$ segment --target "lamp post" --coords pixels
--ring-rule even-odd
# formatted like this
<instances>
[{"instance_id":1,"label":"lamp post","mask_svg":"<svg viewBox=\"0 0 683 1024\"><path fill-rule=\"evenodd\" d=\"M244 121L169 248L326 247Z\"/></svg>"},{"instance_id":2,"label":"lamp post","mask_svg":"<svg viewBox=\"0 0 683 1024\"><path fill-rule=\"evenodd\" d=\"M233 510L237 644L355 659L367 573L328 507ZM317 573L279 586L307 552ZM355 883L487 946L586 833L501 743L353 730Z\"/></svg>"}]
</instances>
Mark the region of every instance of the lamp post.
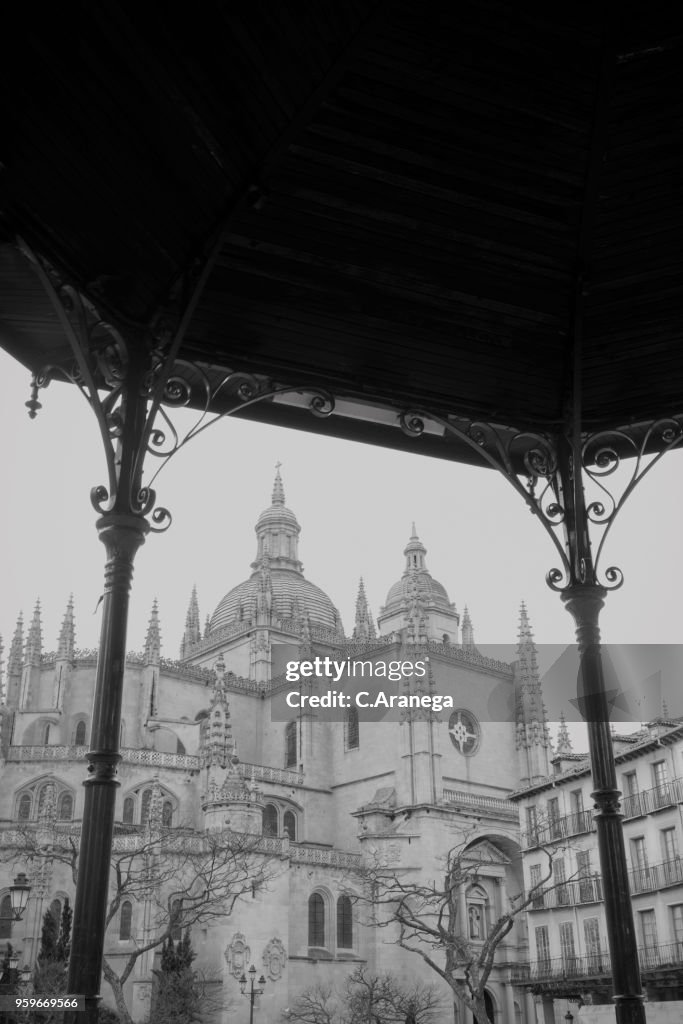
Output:
<instances>
[{"instance_id":1,"label":"lamp post","mask_svg":"<svg viewBox=\"0 0 683 1024\"><path fill-rule=\"evenodd\" d=\"M255 997L263 993L267 981L263 975L257 980L260 987L256 988L255 983L256 968L253 964L249 969L249 974L250 988L246 989L247 983L247 979L244 972L239 980L241 994L250 999L250 1017L249 1024L253 1024L254 1008Z\"/></svg>"},{"instance_id":2,"label":"lamp post","mask_svg":"<svg viewBox=\"0 0 683 1024\"><path fill-rule=\"evenodd\" d=\"M9 888L10 904L12 912L10 918L0 918L0 920L9 920L16 922L21 920L27 904L28 898L31 888L26 875L22 872L16 876L13 883Z\"/></svg>"}]
</instances>

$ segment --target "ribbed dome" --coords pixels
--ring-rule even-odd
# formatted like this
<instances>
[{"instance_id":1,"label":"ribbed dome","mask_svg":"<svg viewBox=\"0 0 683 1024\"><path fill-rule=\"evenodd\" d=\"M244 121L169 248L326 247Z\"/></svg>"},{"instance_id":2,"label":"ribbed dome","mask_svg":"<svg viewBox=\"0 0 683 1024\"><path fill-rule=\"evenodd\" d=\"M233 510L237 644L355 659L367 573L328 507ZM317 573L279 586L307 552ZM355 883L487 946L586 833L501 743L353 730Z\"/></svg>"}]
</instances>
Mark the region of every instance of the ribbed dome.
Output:
<instances>
[{"instance_id":1,"label":"ribbed dome","mask_svg":"<svg viewBox=\"0 0 683 1024\"><path fill-rule=\"evenodd\" d=\"M404 602L413 596L413 586L417 586L419 596L427 603L436 605L446 610L451 610L451 604L445 587L438 581L433 578L427 570L423 570L405 576L391 587L387 595L385 606L386 611L393 610L395 606L402 606Z\"/></svg>"},{"instance_id":2,"label":"ribbed dome","mask_svg":"<svg viewBox=\"0 0 683 1024\"><path fill-rule=\"evenodd\" d=\"M431 576L425 564L426 549L417 535L413 523L412 535L404 551L406 566L402 578L393 585L388 592L385 604L382 610L382 617L405 608L408 603L414 601L416 594L425 605L450 613L454 610L445 587Z\"/></svg>"},{"instance_id":3,"label":"ribbed dome","mask_svg":"<svg viewBox=\"0 0 683 1024\"><path fill-rule=\"evenodd\" d=\"M217 607L210 621L209 634L237 621L264 623L268 620L308 617L311 623L334 631L338 635L344 635L339 613L327 595L319 588L304 578L302 564L298 558L298 538L301 530L295 515L285 504L284 489L278 465L272 495L271 505L260 514L256 524L257 552L251 577L230 590Z\"/></svg>"},{"instance_id":4,"label":"ribbed dome","mask_svg":"<svg viewBox=\"0 0 683 1024\"><path fill-rule=\"evenodd\" d=\"M297 614L309 616L312 623L341 633L341 619L338 611L330 599L322 590L295 571L283 569L274 569L270 572L272 596L272 614L279 619L287 619ZM255 617L259 584L259 573L255 572L252 577L233 588L219 603L210 622L210 633L240 619L249 620Z\"/></svg>"}]
</instances>

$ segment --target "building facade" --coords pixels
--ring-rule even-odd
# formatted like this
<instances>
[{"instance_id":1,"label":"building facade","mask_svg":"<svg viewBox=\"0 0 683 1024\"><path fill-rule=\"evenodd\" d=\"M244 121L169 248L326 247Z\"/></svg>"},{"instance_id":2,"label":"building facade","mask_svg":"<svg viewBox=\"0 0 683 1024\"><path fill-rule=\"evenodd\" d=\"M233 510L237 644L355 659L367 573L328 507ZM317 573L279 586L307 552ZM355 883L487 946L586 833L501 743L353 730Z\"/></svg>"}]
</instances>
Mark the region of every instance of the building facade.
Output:
<instances>
[{"instance_id":1,"label":"building facade","mask_svg":"<svg viewBox=\"0 0 683 1024\"><path fill-rule=\"evenodd\" d=\"M590 763L586 755L572 753L568 730L562 725L551 775L511 794L521 811L525 886L527 890L544 881L528 912L530 964L520 966L515 976L543 999L545 1024L562 1019L567 1000L588 1003L609 1003L612 993L602 886L591 795ZM681 857L683 790L683 724L660 717L633 734L614 736L617 782L622 792L623 821L631 893L642 976L648 999L658 1001L683 999L683 864Z\"/></svg>"},{"instance_id":2,"label":"building facade","mask_svg":"<svg viewBox=\"0 0 683 1024\"><path fill-rule=\"evenodd\" d=\"M249 576L226 594L202 628L197 593L192 592L178 661L162 657L160 614L155 602L150 616L144 652L127 658L114 850L129 851L146 836L155 837L162 855L177 836L236 833L258 836L258 856L269 865L268 882L243 893L230 913L191 930L198 965L221 989L230 1017L248 1014L248 1002L239 998L239 977L252 965L267 978L258 1020L276 1021L301 991L317 983L339 983L360 963L372 973L388 971L425 978L420 959L398 948L391 933L370 925L351 896L362 885L362 864L378 863L420 880L441 878L447 851L460 843L472 858L484 853L477 882L460 893L462 931L475 946L523 888L517 805L509 800L510 790L536 785L549 774L551 750L528 617L522 608L517 662L512 666L480 655L467 609L462 616L426 565L426 550L413 527L400 579L390 587L376 627L361 580L353 629L346 635L337 609L328 596L305 577L299 555L299 523L287 504L278 470L270 504L256 521L256 552ZM17 853L14 861L0 864L0 899L5 905L12 872L21 865L32 881L28 909L21 923L2 922L2 938L22 950L22 961L35 962L44 910L58 909L74 890L71 866L48 850L21 861L26 836L77 835L83 806L84 755L88 747L96 652L76 650L73 603L69 601L55 653L44 651L39 605L25 633L20 619L8 653L2 721L1 846ZM407 707L324 710L288 705L287 663L318 657L346 663L339 689L358 689L355 665L380 678L379 665L423 662L425 673L381 681L384 690L418 700ZM520 920L501 944L487 990L487 1007L495 1024L531 1024L536 1020L532 996L513 971L528 955L526 928ZM139 892L123 901L107 931L106 958L119 974L132 950L145 944L158 926L152 897ZM149 1011L156 949L139 957L125 987L126 1003L137 1021ZM422 697L450 695L452 706L435 710ZM300 693L323 693L324 680L310 680ZM457 1024L471 1024L471 1012L456 1005Z\"/></svg>"}]
</instances>

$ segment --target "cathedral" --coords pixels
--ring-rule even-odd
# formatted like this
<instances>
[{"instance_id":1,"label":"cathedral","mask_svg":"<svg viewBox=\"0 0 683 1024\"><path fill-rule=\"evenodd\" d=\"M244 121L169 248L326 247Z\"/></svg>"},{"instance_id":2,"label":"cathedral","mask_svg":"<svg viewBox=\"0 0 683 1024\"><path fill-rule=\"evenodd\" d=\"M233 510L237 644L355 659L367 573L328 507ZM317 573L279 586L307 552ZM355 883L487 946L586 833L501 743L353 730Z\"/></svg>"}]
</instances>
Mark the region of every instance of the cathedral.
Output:
<instances>
[{"instance_id":1,"label":"cathedral","mask_svg":"<svg viewBox=\"0 0 683 1024\"><path fill-rule=\"evenodd\" d=\"M517 660L511 665L480 654L467 606L462 615L427 567L427 551L414 527L404 550L402 571L374 620L361 579L352 629L346 632L332 599L305 576L299 554L300 526L286 499L278 468L270 503L255 522L256 550L247 578L229 590L202 626L197 592L192 592L177 661L161 656L159 608L151 609L144 651L127 657L114 846L120 851L142 834L220 834L222 829L259 837L259 851L272 868L263 884L253 884L226 913L191 928L197 963L221 993L223 1019L248 1019L249 1001L240 998L239 980L252 966L265 982L255 1011L258 1024L279 1021L303 991L318 983L339 985L359 964L375 975L388 971L437 983L419 957L398 947L390 930L373 926L352 897L364 864L371 862L423 881L442 878L447 852L460 844L483 855L476 883L459 891L459 920L475 945L523 887L518 806L508 795L549 775L552 752L542 703L534 643L525 607L521 608ZM45 909L59 910L75 890L70 865L38 845L21 861L25 833L78 832L97 652L76 650L73 602L69 601L55 652L44 651L39 604L25 634L20 618L8 653L2 711L2 760L0 889L2 942L10 941L29 965L36 961ZM416 700L388 711L350 704L329 713L282 699L293 690L285 666L315 658L368 666L419 661L425 671L384 686ZM487 1013L496 1024L536 1024L533 996L515 984L512 966L529 959L525 924L521 917L500 945L486 991ZM144 889L120 901L107 930L106 960L120 976L134 949L146 945L158 924ZM138 955L123 988L127 1008L136 1022L148 1015L159 948ZM8 887L16 870L25 870L32 888L23 920L10 922ZM472 1011L455 1001L455 1024L472 1024ZM429 695L449 696L439 712L430 707ZM307 693L328 685L319 679L306 679ZM453 994L442 982L444 1005L453 1006ZM109 985L102 982L104 1000L114 1005Z\"/></svg>"}]
</instances>

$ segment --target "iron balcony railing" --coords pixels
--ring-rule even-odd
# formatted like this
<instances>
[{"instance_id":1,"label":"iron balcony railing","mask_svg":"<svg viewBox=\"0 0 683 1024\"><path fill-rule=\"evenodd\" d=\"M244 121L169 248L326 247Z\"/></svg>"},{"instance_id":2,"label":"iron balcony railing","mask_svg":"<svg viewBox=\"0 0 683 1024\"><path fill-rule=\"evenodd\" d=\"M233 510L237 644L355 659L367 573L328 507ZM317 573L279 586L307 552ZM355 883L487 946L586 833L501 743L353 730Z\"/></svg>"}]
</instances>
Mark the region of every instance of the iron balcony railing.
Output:
<instances>
[{"instance_id":1,"label":"iron balcony railing","mask_svg":"<svg viewBox=\"0 0 683 1024\"><path fill-rule=\"evenodd\" d=\"M683 884L683 862L679 856L675 858L655 865L632 869L629 873L629 886L632 894L654 891L676 885Z\"/></svg>"},{"instance_id":2,"label":"iron balcony railing","mask_svg":"<svg viewBox=\"0 0 683 1024\"><path fill-rule=\"evenodd\" d=\"M683 778L677 778L671 781L641 792L622 797L622 807L625 819L643 816L683 802Z\"/></svg>"},{"instance_id":3,"label":"iron balcony railing","mask_svg":"<svg viewBox=\"0 0 683 1024\"><path fill-rule=\"evenodd\" d=\"M597 951L589 954L544 959L531 963L518 963L512 967L512 982L528 984L586 978L609 977L611 973L611 960L608 952ZM683 940L667 944L645 947L638 949L640 968L644 974L664 968L677 968L683 970ZM606 947L604 938L601 943Z\"/></svg>"},{"instance_id":4,"label":"iron balcony railing","mask_svg":"<svg viewBox=\"0 0 683 1024\"><path fill-rule=\"evenodd\" d=\"M576 813L556 818L534 829L529 830L523 835L522 840L524 848L528 849L554 842L575 835L592 831L594 827L593 810L585 810Z\"/></svg>"},{"instance_id":5,"label":"iron balcony railing","mask_svg":"<svg viewBox=\"0 0 683 1024\"><path fill-rule=\"evenodd\" d=\"M602 879L597 876L593 876L556 884L535 894L528 908L532 910L549 909L603 901Z\"/></svg>"}]
</instances>

